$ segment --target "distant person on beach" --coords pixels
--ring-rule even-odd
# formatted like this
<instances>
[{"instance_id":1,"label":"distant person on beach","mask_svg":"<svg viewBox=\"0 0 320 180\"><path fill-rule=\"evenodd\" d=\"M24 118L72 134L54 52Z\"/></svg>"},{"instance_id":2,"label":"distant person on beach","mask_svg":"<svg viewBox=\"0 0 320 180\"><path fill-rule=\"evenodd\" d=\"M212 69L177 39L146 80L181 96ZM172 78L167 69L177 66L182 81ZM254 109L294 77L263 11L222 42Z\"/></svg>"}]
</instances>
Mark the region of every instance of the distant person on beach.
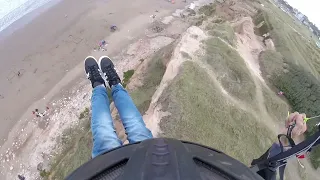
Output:
<instances>
[{"instance_id":1,"label":"distant person on beach","mask_svg":"<svg viewBox=\"0 0 320 180\"><path fill-rule=\"evenodd\" d=\"M34 109L36 110L32 111L33 114L37 116L35 117L44 117L47 113L48 109L49 111L49 106L48 108L47 106L45 111L41 113L40 111L39 113L39 109Z\"/></svg>"},{"instance_id":2,"label":"distant person on beach","mask_svg":"<svg viewBox=\"0 0 320 180\"><path fill-rule=\"evenodd\" d=\"M25 177L21 175L18 175L19 180L25 180Z\"/></svg>"},{"instance_id":3,"label":"distant person on beach","mask_svg":"<svg viewBox=\"0 0 320 180\"><path fill-rule=\"evenodd\" d=\"M129 94L123 87L120 79L114 67L114 65L108 56L102 56L97 63L96 58L90 56L85 59L85 70L87 77L91 82L93 90L91 101L92 111L91 126L93 138L93 145L92 156L93 158L104 153L104 152L122 145L122 141L118 137L114 127L109 105L109 100L106 88L105 80L111 89L112 98L117 109L127 134L129 143L133 143L153 138L151 131L146 126L139 111L133 102Z\"/></svg>"},{"instance_id":4,"label":"distant person on beach","mask_svg":"<svg viewBox=\"0 0 320 180\"><path fill-rule=\"evenodd\" d=\"M112 25L110 28L110 31L113 32L114 32L118 29L116 25Z\"/></svg>"}]
</instances>

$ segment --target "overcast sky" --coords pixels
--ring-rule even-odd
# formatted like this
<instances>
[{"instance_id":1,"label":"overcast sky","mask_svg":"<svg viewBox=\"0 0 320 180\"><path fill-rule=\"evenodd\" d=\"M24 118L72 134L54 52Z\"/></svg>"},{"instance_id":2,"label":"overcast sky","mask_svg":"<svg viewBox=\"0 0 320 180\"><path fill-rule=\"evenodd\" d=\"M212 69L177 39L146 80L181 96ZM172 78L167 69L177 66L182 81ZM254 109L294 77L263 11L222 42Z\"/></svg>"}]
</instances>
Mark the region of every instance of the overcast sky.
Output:
<instances>
[{"instance_id":1,"label":"overcast sky","mask_svg":"<svg viewBox=\"0 0 320 180\"><path fill-rule=\"evenodd\" d=\"M320 1L318 0L286 0L290 5L297 9L308 17L310 21L316 24L319 29L320 27Z\"/></svg>"}]
</instances>

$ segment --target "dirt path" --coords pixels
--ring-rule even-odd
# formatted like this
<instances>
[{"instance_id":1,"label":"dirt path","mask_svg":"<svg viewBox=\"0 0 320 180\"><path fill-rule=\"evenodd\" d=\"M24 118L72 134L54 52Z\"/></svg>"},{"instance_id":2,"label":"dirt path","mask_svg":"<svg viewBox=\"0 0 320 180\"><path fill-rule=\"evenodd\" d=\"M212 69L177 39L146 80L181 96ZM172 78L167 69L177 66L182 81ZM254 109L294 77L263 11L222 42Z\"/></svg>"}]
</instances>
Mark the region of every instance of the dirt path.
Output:
<instances>
[{"instance_id":1,"label":"dirt path","mask_svg":"<svg viewBox=\"0 0 320 180\"><path fill-rule=\"evenodd\" d=\"M233 22L234 29L236 29L236 33L237 47L236 49L245 62L250 73L256 88L255 92L256 96L256 102L258 106L259 112L257 112L261 118L259 118L275 135L278 133L279 129L273 119L268 113L266 108L265 103L263 92L263 88L271 91L265 82L261 74L259 63L259 55L261 52L266 50L263 44L255 34L254 31L254 25L252 21L251 17L244 17Z\"/></svg>"}]
</instances>

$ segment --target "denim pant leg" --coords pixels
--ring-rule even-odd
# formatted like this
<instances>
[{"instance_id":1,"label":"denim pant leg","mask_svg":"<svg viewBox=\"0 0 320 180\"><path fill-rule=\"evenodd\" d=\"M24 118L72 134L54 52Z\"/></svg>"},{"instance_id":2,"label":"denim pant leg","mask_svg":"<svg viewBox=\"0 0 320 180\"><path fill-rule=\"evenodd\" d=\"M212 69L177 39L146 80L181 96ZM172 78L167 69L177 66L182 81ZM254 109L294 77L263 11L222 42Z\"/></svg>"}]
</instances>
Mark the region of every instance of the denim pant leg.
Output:
<instances>
[{"instance_id":1,"label":"denim pant leg","mask_svg":"<svg viewBox=\"0 0 320 180\"><path fill-rule=\"evenodd\" d=\"M115 105L118 110L121 119L125 129L129 143L133 143L145 140L145 139L149 139L153 137L151 132L146 126L144 122L140 113L127 92L122 86L123 85L120 84L112 86L112 95Z\"/></svg>"},{"instance_id":2,"label":"denim pant leg","mask_svg":"<svg viewBox=\"0 0 320 180\"><path fill-rule=\"evenodd\" d=\"M109 101L106 89L103 85L101 85L94 88L93 91L91 102L92 106L92 115L91 124L93 139L93 145L92 156L93 158L111 149L122 145L121 141L117 136L114 126L110 111Z\"/></svg>"}]
</instances>

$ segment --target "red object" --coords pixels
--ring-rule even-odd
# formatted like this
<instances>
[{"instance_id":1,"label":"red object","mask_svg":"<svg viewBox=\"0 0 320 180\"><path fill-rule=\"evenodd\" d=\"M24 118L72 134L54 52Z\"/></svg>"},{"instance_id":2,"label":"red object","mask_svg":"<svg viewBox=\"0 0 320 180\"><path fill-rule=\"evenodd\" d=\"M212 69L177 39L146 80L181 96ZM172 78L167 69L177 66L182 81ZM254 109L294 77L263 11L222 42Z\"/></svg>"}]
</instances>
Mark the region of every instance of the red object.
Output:
<instances>
[{"instance_id":1,"label":"red object","mask_svg":"<svg viewBox=\"0 0 320 180\"><path fill-rule=\"evenodd\" d=\"M304 159L306 157L305 154L301 154L303 155L297 155L295 156L299 159Z\"/></svg>"},{"instance_id":2,"label":"red object","mask_svg":"<svg viewBox=\"0 0 320 180\"><path fill-rule=\"evenodd\" d=\"M280 96L284 95L284 92L280 91L278 93L279 97Z\"/></svg>"}]
</instances>

